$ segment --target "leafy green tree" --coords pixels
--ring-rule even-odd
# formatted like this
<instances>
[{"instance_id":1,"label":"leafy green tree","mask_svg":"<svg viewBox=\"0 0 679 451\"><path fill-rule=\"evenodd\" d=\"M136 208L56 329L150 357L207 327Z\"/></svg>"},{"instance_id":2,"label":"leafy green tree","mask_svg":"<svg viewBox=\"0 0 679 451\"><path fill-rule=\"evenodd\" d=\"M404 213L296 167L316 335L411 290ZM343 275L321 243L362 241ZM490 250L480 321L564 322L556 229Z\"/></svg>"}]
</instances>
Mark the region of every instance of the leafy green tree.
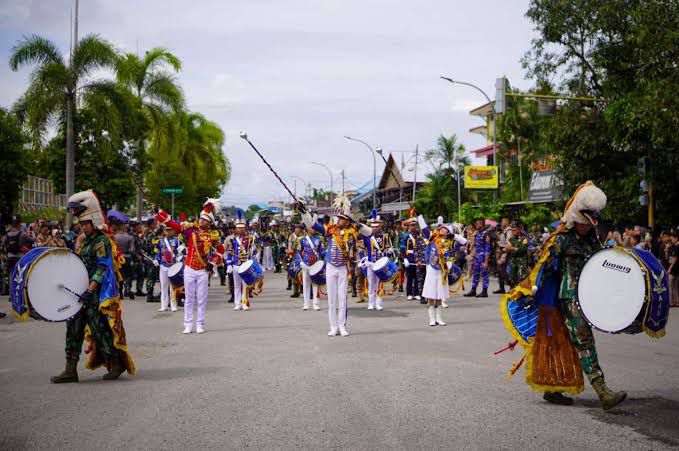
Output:
<instances>
[{"instance_id":1,"label":"leafy green tree","mask_svg":"<svg viewBox=\"0 0 679 451\"><path fill-rule=\"evenodd\" d=\"M27 146L28 138L23 132L19 122L15 116L4 109L0 107L0 150L0 181L0 199L2 223L7 223L19 199L22 185L26 179L29 160Z\"/></svg>"},{"instance_id":2,"label":"leafy green tree","mask_svg":"<svg viewBox=\"0 0 679 451\"><path fill-rule=\"evenodd\" d=\"M223 152L224 134L219 126L197 113L180 112L173 115L171 123L173 128L172 134L176 138L171 142L155 142L147 149L150 163L146 176L146 188L149 199L155 204L167 205L169 197L161 192L163 188L179 186L185 191L175 198L176 207L190 211L199 207L207 197L218 197L230 177L230 164Z\"/></svg>"},{"instance_id":3,"label":"leafy green tree","mask_svg":"<svg viewBox=\"0 0 679 451\"><path fill-rule=\"evenodd\" d=\"M568 94L607 99L595 102L566 102L559 107L556 116L542 122L539 130L545 151L554 157L555 168L563 183L565 198L582 182L591 179L605 191L608 197L607 215L617 223L644 223L647 209L638 203L640 177L636 168L639 157L651 157L651 170L647 178L654 188L656 215L660 223L671 224L679 222L679 192L676 188L676 176L679 171L679 137L675 132L679 119L679 98L670 94L679 91L679 72L676 65L679 53L679 3L660 0L612 0L604 2L593 0L532 0L526 16L533 22L537 36L523 61L529 75L541 82L556 80L559 90Z\"/></svg>"},{"instance_id":4,"label":"leafy green tree","mask_svg":"<svg viewBox=\"0 0 679 451\"><path fill-rule=\"evenodd\" d=\"M75 184L74 163L75 125L76 105L92 102L107 102L113 105L118 105L123 101L112 82L105 80L94 80L91 75L96 71L113 67L117 59L117 55L111 44L95 35L87 35L75 44L70 60L67 61L62 53L54 43L38 35L30 35L19 42L13 47L9 62L11 70L16 71L25 66L37 65L31 74L28 88L15 107L31 134L35 148L39 148L43 143L48 128L54 124L61 128L65 128L66 142L65 158L66 174L66 195L72 194Z\"/></svg>"},{"instance_id":5,"label":"leafy green tree","mask_svg":"<svg viewBox=\"0 0 679 451\"><path fill-rule=\"evenodd\" d=\"M149 165L149 158L147 154L147 147L152 141L158 148L169 147L165 143L171 143L174 137L172 133L175 129L171 123L171 114L184 110L184 96L174 74L181 69L181 62L175 55L162 48L153 48L142 57L129 53L119 58L116 67L116 76L119 84L129 90L133 97L137 115L140 120L133 136L130 136L131 146L134 163L134 173L137 190L137 216L142 217L144 192L144 177Z\"/></svg>"}]
</instances>

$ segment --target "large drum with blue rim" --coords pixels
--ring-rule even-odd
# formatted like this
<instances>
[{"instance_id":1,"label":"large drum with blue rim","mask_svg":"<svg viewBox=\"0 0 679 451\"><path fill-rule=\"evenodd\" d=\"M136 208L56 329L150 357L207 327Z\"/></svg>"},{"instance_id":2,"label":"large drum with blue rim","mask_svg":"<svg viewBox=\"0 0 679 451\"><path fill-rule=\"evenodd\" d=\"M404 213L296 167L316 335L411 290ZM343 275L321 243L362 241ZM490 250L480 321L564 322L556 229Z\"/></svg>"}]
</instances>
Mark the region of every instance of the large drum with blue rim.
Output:
<instances>
[{"instance_id":1,"label":"large drum with blue rim","mask_svg":"<svg viewBox=\"0 0 679 451\"><path fill-rule=\"evenodd\" d=\"M168 268L168 278L173 288L177 289L184 286L184 272L185 264L182 262L177 262Z\"/></svg>"},{"instance_id":2,"label":"large drum with blue rim","mask_svg":"<svg viewBox=\"0 0 679 451\"><path fill-rule=\"evenodd\" d=\"M48 321L66 321L72 318L83 308L83 304L79 302L80 295L87 290L89 283L88 272L80 257L68 249L41 247L33 249L24 255L17 263L10 276L10 296L13 309L18 316L23 319L31 316Z\"/></svg>"},{"instance_id":3,"label":"large drum with blue rim","mask_svg":"<svg viewBox=\"0 0 679 451\"><path fill-rule=\"evenodd\" d=\"M670 302L668 276L662 265L651 253L644 250L623 248L617 246L602 249L591 255L584 264L578 281L577 290L579 306L585 318L593 327L604 332L636 334L643 331L652 336L662 336L668 319Z\"/></svg>"},{"instance_id":4,"label":"large drum with blue rim","mask_svg":"<svg viewBox=\"0 0 679 451\"><path fill-rule=\"evenodd\" d=\"M262 279L264 272L263 270L256 260L251 259L240 265L238 269L238 273L241 278L245 284L249 286L253 286Z\"/></svg>"}]
</instances>

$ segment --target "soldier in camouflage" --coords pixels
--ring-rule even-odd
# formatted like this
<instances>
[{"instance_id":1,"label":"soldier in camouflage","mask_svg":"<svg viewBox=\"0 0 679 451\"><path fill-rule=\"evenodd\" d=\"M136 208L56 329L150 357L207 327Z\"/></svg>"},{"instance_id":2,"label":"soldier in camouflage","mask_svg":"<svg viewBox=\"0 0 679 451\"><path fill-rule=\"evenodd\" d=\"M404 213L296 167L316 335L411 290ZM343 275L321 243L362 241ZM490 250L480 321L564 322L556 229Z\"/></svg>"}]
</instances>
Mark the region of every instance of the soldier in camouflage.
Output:
<instances>
[{"instance_id":1,"label":"soldier in camouflage","mask_svg":"<svg viewBox=\"0 0 679 451\"><path fill-rule=\"evenodd\" d=\"M485 219L478 217L475 221L475 226L476 230L474 234L473 253L473 273L472 286L469 292L464 294L464 297L479 297L483 298L488 297L487 291L489 284L489 271L492 246L489 230L485 223ZM478 295L476 292L480 279L482 279L482 290Z\"/></svg>"},{"instance_id":2,"label":"soldier in camouflage","mask_svg":"<svg viewBox=\"0 0 679 451\"><path fill-rule=\"evenodd\" d=\"M141 246L143 255L144 275L146 279L146 298L147 302L158 302L161 300L153 296L153 293L156 281L158 278L158 269L153 263L159 239L159 235L157 229L157 223L155 219L152 218L147 220L147 230L143 237Z\"/></svg>"},{"instance_id":3,"label":"soldier in camouflage","mask_svg":"<svg viewBox=\"0 0 679 451\"><path fill-rule=\"evenodd\" d=\"M505 251L508 252L508 262L507 269L508 281L511 287L515 286L529 274L528 261L528 237L522 234L521 227L515 222L511 224L508 242L505 246Z\"/></svg>"}]
</instances>

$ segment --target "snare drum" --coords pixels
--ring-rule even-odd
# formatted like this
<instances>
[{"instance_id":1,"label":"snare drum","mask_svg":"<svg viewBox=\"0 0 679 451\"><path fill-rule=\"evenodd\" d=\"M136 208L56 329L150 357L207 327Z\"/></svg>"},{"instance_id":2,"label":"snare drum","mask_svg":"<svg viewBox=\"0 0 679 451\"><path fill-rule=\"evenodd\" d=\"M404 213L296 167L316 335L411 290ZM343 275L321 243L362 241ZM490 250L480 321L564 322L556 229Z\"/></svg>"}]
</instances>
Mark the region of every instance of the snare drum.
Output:
<instances>
[{"instance_id":1,"label":"snare drum","mask_svg":"<svg viewBox=\"0 0 679 451\"><path fill-rule=\"evenodd\" d=\"M382 257L375 262L373 266L373 271L380 280L382 282L389 282L393 280L397 275L398 271L398 265L392 260L387 257Z\"/></svg>"},{"instance_id":2,"label":"snare drum","mask_svg":"<svg viewBox=\"0 0 679 451\"><path fill-rule=\"evenodd\" d=\"M10 280L10 294L13 309L20 318L26 319L31 313L46 321L66 321L72 318L83 308L83 304L79 302L79 295L86 291L89 285L89 278L87 270L81 259L74 253L67 249L57 248L40 247L31 250L18 261L12 272Z\"/></svg>"},{"instance_id":3,"label":"snare drum","mask_svg":"<svg viewBox=\"0 0 679 451\"><path fill-rule=\"evenodd\" d=\"M258 264L256 260L251 259L246 261L246 262L239 266L238 271L239 275L247 286L253 286L262 279L264 272L260 265Z\"/></svg>"},{"instance_id":4,"label":"snare drum","mask_svg":"<svg viewBox=\"0 0 679 451\"><path fill-rule=\"evenodd\" d=\"M669 283L667 274L659 261L648 251L618 247L603 248L588 258L579 277L577 289L579 306L586 320L596 329L611 333L627 333L634 334L643 331L652 336L662 336L669 316Z\"/></svg>"},{"instance_id":5,"label":"snare drum","mask_svg":"<svg viewBox=\"0 0 679 451\"><path fill-rule=\"evenodd\" d=\"M183 262L178 262L169 267L168 272L168 277L171 284L174 289L176 289L184 286L184 270L185 266Z\"/></svg>"},{"instance_id":6,"label":"snare drum","mask_svg":"<svg viewBox=\"0 0 679 451\"><path fill-rule=\"evenodd\" d=\"M326 284L326 275L325 270L326 262L323 260L319 260L314 263L309 269L309 273L312 283L321 286Z\"/></svg>"},{"instance_id":7,"label":"snare drum","mask_svg":"<svg viewBox=\"0 0 679 451\"><path fill-rule=\"evenodd\" d=\"M301 280L301 258L297 254L290 263L288 267L288 275L292 281L297 281Z\"/></svg>"}]
</instances>

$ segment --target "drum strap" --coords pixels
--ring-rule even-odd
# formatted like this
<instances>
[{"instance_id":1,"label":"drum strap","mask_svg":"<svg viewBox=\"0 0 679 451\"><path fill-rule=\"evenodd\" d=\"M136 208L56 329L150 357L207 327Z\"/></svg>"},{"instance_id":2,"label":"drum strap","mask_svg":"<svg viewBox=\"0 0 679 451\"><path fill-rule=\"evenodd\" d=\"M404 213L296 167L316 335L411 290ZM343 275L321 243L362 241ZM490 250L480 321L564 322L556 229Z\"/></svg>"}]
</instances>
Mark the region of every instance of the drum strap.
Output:
<instances>
[{"instance_id":1,"label":"drum strap","mask_svg":"<svg viewBox=\"0 0 679 451\"><path fill-rule=\"evenodd\" d=\"M306 239L310 247L314 253L317 259L319 257L314 245L313 242L307 234Z\"/></svg>"},{"instance_id":2,"label":"drum strap","mask_svg":"<svg viewBox=\"0 0 679 451\"><path fill-rule=\"evenodd\" d=\"M175 255L174 251L169 242L167 238L164 238L164 242L166 247L168 251L171 255L174 263L175 260Z\"/></svg>"}]
</instances>

